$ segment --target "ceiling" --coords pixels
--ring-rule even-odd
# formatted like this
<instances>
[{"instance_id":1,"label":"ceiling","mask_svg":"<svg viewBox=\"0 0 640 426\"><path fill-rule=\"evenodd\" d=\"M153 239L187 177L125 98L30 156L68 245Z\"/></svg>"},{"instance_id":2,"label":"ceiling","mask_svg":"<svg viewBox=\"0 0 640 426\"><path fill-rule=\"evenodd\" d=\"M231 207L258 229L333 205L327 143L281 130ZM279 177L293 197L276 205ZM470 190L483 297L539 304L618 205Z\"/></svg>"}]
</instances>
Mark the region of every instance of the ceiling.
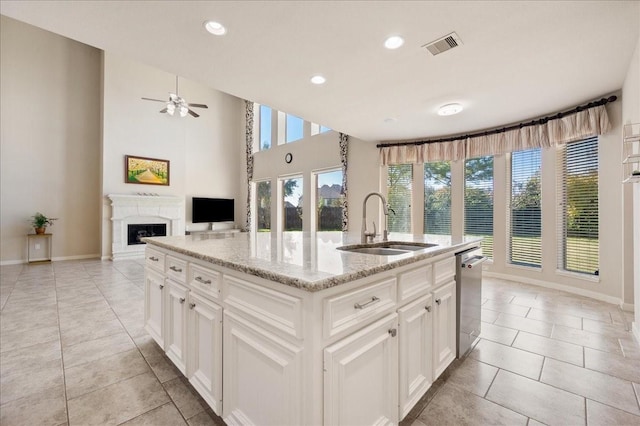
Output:
<instances>
[{"instance_id":1,"label":"ceiling","mask_svg":"<svg viewBox=\"0 0 640 426\"><path fill-rule=\"evenodd\" d=\"M397 140L448 135L499 126L552 113L607 95L621 88L638 38L640 23L640 1L226 1L1 1L0 13L84 43L179 75L242 98L258 102L366 140ZM434 57L421 46L454 31L461 37L463 45ZM229 32L223 37L212 36L202 28L205 20L222 22ZM457 115L445 117L436 115L437 107L459 101L466 109ZM396 51L383 48L385 37L396 34L403 36L406 43ZM328 81L319 87L309 82L310 77L321 73Z\"/></svg>"}]
</instances>

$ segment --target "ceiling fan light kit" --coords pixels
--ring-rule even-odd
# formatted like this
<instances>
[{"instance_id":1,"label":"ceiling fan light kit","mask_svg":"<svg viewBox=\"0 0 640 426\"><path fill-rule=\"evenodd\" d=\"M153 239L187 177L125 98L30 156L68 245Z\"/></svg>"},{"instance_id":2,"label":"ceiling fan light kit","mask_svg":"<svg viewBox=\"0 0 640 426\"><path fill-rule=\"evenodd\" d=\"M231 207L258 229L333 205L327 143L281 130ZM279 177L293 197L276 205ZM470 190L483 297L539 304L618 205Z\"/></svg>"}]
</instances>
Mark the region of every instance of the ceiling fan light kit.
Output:
<instances>
[{"instance_id":1,"label":"ceiling fan light kit","mask_svg":"<svg viewBox=\"0 0 640 426\"><path fill-rule=\"evenodd\" d=\"M166 113L172 116L176 115L183 117L190 115L197 119L200 116L190 108L207 108L209 107L205 104L187 103L186 100L178 95L178 78L176 75L176 93L169 93L169 100L165 101L157 99L142 97L143 100L166 103L165 107L158 112L162 113Z\"/></svg>"}]
</instances>

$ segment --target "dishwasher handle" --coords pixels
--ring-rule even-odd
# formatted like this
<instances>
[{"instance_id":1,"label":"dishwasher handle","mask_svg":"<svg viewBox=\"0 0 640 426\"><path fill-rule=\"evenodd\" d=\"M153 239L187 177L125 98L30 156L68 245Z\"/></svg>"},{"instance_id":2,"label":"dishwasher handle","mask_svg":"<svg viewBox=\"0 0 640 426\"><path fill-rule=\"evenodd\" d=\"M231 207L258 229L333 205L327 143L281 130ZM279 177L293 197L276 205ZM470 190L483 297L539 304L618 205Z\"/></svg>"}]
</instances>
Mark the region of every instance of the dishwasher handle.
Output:
<instances>
[{"instance_id":1,"label":"dishwasher handle","mask_svg":"<svg viewBox=\"0 0 640 426\"><path fill-rule=\"evenodd\" d=\"M474 256L464 261L466 262L461 264L462 268L467 268L471 269L479 266L488 259L487 257L483 256Z\"/></svg>"}]
</instances>

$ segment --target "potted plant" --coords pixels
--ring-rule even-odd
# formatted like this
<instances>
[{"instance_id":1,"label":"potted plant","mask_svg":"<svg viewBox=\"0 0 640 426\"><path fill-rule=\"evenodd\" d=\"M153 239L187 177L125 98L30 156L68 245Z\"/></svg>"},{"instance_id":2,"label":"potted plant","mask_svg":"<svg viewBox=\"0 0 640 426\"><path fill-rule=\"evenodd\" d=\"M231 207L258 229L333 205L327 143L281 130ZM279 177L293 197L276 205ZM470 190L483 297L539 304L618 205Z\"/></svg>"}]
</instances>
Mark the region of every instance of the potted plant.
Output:
<instances>
[{"instance_id":1,"label":"potted plant","mask_svg":"<svg viewBox=\"0 0 640 426\"><path fill-rule=\"evenodd\" d=\"M36 234L44 234L47 226L53 226L54 222L58 218L49 218L38 211L31 219L31 223L35 230Z\"/></svg>"}]
</instances>

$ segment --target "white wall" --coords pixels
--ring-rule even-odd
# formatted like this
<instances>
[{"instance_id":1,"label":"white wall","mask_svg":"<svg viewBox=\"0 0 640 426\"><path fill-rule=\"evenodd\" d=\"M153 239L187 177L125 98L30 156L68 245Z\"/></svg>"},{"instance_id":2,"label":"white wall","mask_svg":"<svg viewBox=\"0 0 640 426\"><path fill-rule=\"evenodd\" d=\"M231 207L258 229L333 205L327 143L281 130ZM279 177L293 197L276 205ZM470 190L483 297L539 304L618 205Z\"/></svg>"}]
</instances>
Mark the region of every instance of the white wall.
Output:
<instances>
[{"instance_id":1,"label":"white wall","mask_svg":"<svg viewBox=\"0 0 640 426\"><path fill-rule=\"evenodd\" d=\"M102 256L107 259L111 254L111 210L107 194L119 194L152 193L185 197L187 229L195 229L203 224L191 225L191 196L230 198L236 199L236 224L240 223L241 217L240 188L241 184L240 169L242 162L236 146L243 143L241 130L238 125L239 99L183 78L179 78L179 94L189 102L207 104L209 109L194 109L201 115L197 119L190 116L182 118L159 113L165 104L142 100L141 97L168 99L168 92L175 92L175 75L105 52L104 59L103 165L102 180L103 207L102 212ZM170 186L133 184L125 183L124 174L124 155L131 155L170 160Z\"/></svg>"},{"instance_id":2,"label":"white wall","mask_svg":"<svg viewBox=\"0 0 640 426\"><path fill-rule=\"evenodd\" d=\"M2 94L0 108L0 205L1 263L19 263L26 260L26 233L34 233L27 220L37 211L60 219L47 231L53 233L53 259L96 257L100 250L99 212L100 182L100 87L101 52L96 49L0 15L0 90Z\"/></svg>"}]
</instances>

